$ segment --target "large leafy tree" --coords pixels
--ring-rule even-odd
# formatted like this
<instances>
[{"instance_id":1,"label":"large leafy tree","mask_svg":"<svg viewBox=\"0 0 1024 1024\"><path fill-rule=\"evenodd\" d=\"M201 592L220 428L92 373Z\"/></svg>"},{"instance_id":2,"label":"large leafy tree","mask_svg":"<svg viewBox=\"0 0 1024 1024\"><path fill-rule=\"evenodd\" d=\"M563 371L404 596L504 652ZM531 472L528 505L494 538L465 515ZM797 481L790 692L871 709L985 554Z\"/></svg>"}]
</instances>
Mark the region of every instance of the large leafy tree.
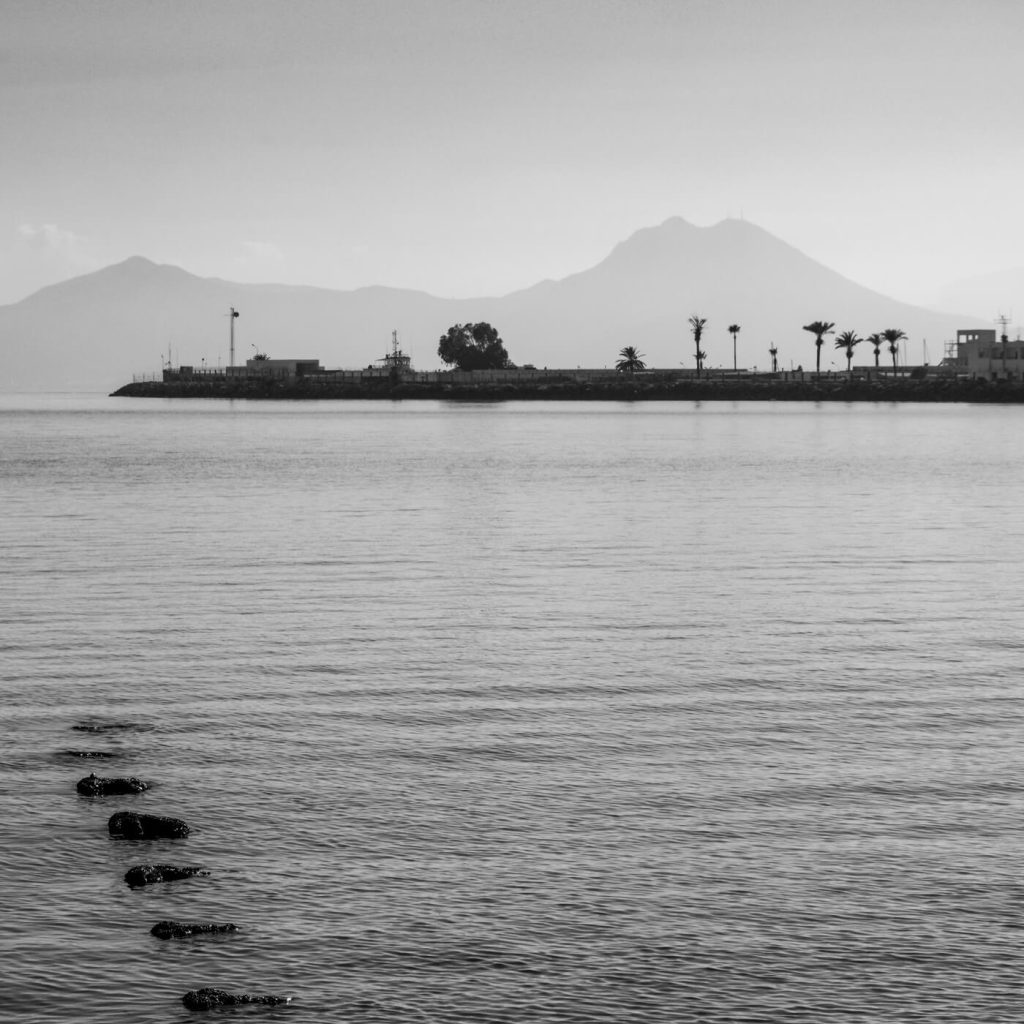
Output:
<instances>
[{"instance_id":1,"label":"large leafy tree","mask_svg":"<svg viewBox=\"0 0 1024 1024\"><path fill-rule=\"evenodd\" d=\"M643 361L643 357L634 346L626 346L619 352L620 358L616 364L616 368L619 372L632 373L646 369L646 365Z\"/></svg>"},{"instance_id":2,"label":"large leafy tree","mask_svg":"<svg viewBox=\"0 0 1024 1024\"><path fill-rule=\"evenodd\" d=\"M889 328L882 332L882 337L888 344L888 349L892 358L894 372L897 368L899 351L899 342L908 336L900 329Z\"/></svg>"},{"instance_id":3,"label":"large leafy tree","mask_svg":"<svg viewBox=\"0 0 1024 1024\"><path fill-rule=\"evenodd\" d=\"M706 352L702 351L700 345L701 339L707 320L694 315L689 318L689 322L694 339L696 352L697 372L698 379L700 377L703 365L703 361L706 357Z\"/></svg>"},{"instance_id":4,"label":"large leafy tree","mask_svg":"<svg viewBox=\"0 0 1024 1024\"><path fill-rule=\"evenodd\" d=\"M834 323L823 321L815 321L807 325L804 325L802 329L815 334L816 356L816 374L820 375L820 366L821 348L824 342L825 335L833 333Z\"/></svg>"},{"instance_id":5,"label":"large leafy tree","mask_svg":"<svg viewBox=\"0 0 1024 1024\"><path fill-rule=\"evenodd\" d=\"M835 349L845 349L845 353L847 361L847 371L850 375L854 348L863 341L855 332L847 330L837 336L835 343Z\"/></svg>"},{"instance_id":6,"label":"large leafy tree","mask_svg":"<svg viewBox=\"0 0 1024 1024\"><path fill-rule=\"evenodd\" d=\"M496 328L485 322L471 324L456 324L440 337L437 355L447 364L454 365L460 370L493 369L514 368Z\"/></svg>"},{"instance_id":7,"label":"large leafy tree","mask_svg":"<svg viewBox=\"0 0 1024 1024\"><path fill-rule=\"evenodd\" d=\"M733 370L737 371L737 336L741 329L740 325L736 324L732 324L726 329L732 334L734 363Z\"/></svg>"}]
</instances>

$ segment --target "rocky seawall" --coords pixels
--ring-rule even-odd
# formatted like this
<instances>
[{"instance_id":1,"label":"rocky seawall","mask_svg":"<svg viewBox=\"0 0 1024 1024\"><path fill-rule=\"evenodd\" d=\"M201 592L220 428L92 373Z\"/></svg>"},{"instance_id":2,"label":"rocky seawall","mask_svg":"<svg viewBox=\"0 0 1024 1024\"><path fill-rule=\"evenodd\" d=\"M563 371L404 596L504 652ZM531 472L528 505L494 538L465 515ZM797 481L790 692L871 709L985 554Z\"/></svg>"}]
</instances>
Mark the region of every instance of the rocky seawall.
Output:
<instances>
[{"instance_id":1,"label":"rocky seawall","mask_svg":"<svg viewBox=\"0 0 1024 1024\"><path fill-rule=\"evenodd\" d=\"M581 381L573 380L506 383L446 383L405 381L393 383L386 379L358 382L337 382L321 378L282 380L251 378L224 380L150 381L130 383L114 392L113 396L167 398L223 398L257 400L398 400L507 401L537 400L580 401L791 401L1024 403L1024 382L936 378L885 380L845 379L838 376L816 379L808 375L803 379L659 379L615 378Z\"/></svg>"}]
</instances>

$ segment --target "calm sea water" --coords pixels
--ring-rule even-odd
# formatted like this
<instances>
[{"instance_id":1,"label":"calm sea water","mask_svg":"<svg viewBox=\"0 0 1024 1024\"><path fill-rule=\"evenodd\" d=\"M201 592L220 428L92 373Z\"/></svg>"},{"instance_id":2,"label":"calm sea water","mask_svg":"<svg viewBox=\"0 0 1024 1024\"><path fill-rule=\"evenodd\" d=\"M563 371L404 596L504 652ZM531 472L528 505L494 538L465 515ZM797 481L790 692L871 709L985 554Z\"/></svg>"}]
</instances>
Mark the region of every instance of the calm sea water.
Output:
<instances>
[{"instance_id":1,"label":"calm sea water","mask_svg":"<svg viewBox=\"0 0 1024 1024\"><path fill-rule=\"evenodd\" d=\"M267 1019L373 1022L625 1022L1020 1021L1024 1007L1023 409L948 406L768 404L272 404L7 396L0 398L0 694L0 819L4 917L0 935L0 1015L26 1021L185 1022L181 995L201 985L293 997ZM187 839L150 843L110 840L105 821L122 808L183 817L195 830ZM154 788L138 797L79 798L74 783L90 771L150 779ZM128 890L123 872L146 861L204 865L210 876ZM148 931L160 919L237 923L236 935L161 942ZM97 766L68 751L106 751L119 757ZM76 725L124 726L90 734Z\"/></svg>"}]
</instances>

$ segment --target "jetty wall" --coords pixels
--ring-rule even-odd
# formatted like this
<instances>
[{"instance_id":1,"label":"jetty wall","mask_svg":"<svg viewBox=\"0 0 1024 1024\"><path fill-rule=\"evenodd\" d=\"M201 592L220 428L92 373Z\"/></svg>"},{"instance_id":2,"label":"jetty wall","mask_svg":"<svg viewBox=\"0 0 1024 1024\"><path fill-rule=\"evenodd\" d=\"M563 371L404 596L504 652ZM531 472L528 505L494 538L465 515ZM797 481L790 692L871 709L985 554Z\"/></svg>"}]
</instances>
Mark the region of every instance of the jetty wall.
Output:
<instances>
[{"instance_id":1,"label":"jetty wall","mask_svg":"<svg viewBox=\"0 0 1024 1024\"><path fill-rule=\"evenodd\" d=\"M286 380L253 377L134 381L112 393L116 396L168 398L220 398L258 400L405 400L424 399L462 401L554 400L561 401L791 401L1024 403L1024 383L1017 381L991 381L951 377L897 378L848 378L844 376L781 375L703 377L607 375L512 380L470 376L470 380L454 380L443 374L437 380L368 378L356 381L324 377L305 377Z\"/></svg>"}]
</instances>

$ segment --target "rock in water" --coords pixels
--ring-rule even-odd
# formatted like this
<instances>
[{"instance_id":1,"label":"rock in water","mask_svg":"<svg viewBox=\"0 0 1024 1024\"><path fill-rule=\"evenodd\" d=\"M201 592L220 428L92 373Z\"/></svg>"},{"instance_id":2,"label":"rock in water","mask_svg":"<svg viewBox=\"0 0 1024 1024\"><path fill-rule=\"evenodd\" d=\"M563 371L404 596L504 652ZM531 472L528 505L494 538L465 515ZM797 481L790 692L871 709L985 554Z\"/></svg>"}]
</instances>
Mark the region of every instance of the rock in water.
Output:
<instances>
[{"instance_id":1,"label":"rock in water","mask_svg":"<svg viewBox=\"0 0 1024 1024\"><path fill-rule=\"evenodd\" d=\"M146 839L181 838L187 836L191 830L185 822L175 818L121 811L112 815L108 822L108 829L111 836L116 838L137 839Z\"/></svg>"},{"instance_id":2,"label":"rock in water","mask_svg":"<svg viewBox=\"0 0 1024 1024\"><path fill-rule=\"evenodd\" d=\"M182 999L184 1006L191 1010L206 1010L224 1006L251 1004L279 1005L289 1002L287 998L268 995L257 996L246 994L232 994L220 989L208 988L189 991Z\"/></svg>"},{"instance_id":3,"label":"rock in water","mask_svg":"<svg viewBox=\"0 0 1024 1024\"><path fill-rule=\"evenodd\" d=\"M161 939L180 938L203 934L212 934L238 931L237 926L231 923L226 924L198 923L186 923L171 921L160 921L151 930L151 934Z\"/></svg>"},{"instance_id":4,"label":"rock in water","mask_svg":"<svg viewBox=\"0 0 1024 1024\"><path fill-rule=\"evenodd\" d=\"M210 875L209 871L196 866L179 866L163 864L133 866L125 875L125 880L130 887L137 888L150 884L165 881L172 881L197 876Z\"/></svg>"},{"instance_id":5,"label":"rock in water","mask_svg":"<svg viewBox=\"0 0 1024 1024\"><path fill-rule=\"evenodd\" d=\"M150 788L149 784L135 777L107 778L99 778L94 773L78 781L76 788L79 794L90 796L117 795L137 793L143 792Z\"/></svg>"},{"instance_id":6,"label":"rock in water","mask_svg":"<svg viewBox=\"0 0 1024 1024\"><path fill-rule=\"evenodd\" d=\"M130 730L137 727L130 723L113 722L111 723L89 723L73 725L71 729L75 731L93 733L100 733Z\"/></svg>"}]
</instances>

